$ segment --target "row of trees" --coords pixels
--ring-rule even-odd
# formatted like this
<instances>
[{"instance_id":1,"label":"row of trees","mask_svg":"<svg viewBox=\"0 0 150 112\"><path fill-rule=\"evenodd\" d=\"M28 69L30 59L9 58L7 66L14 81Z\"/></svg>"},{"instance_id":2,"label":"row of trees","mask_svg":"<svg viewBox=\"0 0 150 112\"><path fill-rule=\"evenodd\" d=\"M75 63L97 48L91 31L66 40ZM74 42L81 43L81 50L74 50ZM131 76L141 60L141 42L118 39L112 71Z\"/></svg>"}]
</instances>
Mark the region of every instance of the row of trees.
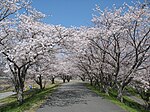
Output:
<instances>
[{"instance_id":1,"label":"row of trees","mask_svg":"<svg viewBox=\"0 0 150 112\"><path fill-rule=\"evenodd\" d=\"M96 11L97 15L93 16L92 20L95 26L88 28L84 27L76 29L74 37L77 38L69 38L67 43L66 41L66 46L70 46L69 47L68 51L72 51L72 55L70 55L70 59L73 61L78 72L79 77L83 80L88 79L92 85L98 86L101 91L105 92L109 95L110 88L116 89L118 92L117 98L123 103L123 94L125 89L128 85L132 85L139 93L146 103L146 106L149 107L150 105L149 99L150 93L150 34L150 12L148 4L144 3L145 4L138 3L133 6L130 6L126 4L119 8L117 8L114 6L112 10L106 9L103 11L100 10L99 6L96 6Z\"/></svg>"},{"instance_id":2,"label":"row of trees","mask_svg":"<svg viewBox=\"0 0 150 112\"><path fill-rule=\"evenodd\" d=\"M45 18L45 15L31 7L31 1L29 0L2 0L0 3L0 49L1 57L3 57L3 61L5 61L5 65L4 70L7 75L6 77L10 78L11 79L14 86L17 94L17 98L20 104L22 104L24 99L23 96L24 88L24 84L26 79L29 78L33 79L40 87L42 90L45 86L45 80L43 83L43 79L52 79L54 84L54 78L62 73L59 69L63 68L60 66L61 67L55 66L60 63L56 60L59 60L56 58L59 53L60 49L60 44L64 42L63 38L67 35L68 31L63 27L59 25L49 25L42 22L41 21L44 16ZM67 78L68 80L68 75Z\"/></svg>"},{"instance_id":3,"label":"row of trees","mask_svg":"<svg viewBox=\"0 0 150 112\"><path fill-rule=\"evenodd\" d=\"M149 64L150 60L149 55L150 57L150 12L148 4L144 4L138 3L133 6L129 6L126 4L119 8L113 7L112 10L107 9L103 11L100 10L99 6L96 6L96 13L99 15L93 16L92 20L94 24L94 27L66 28L59 25L49 25L40 21L45 15L37 11L30 6L31 2L28 0L3 0L0 4L0 52L6 64L5 68L5 72L10 72L7 77L11 78L17 93L18 102L23 103L23 95L24 85L26 78L34 79L37 84L39 84L42 90L46 84L41 82L43 82L42 78L50 79L54 83L55 76L59 76L63 79L64 83L67 78L68 82L73 76L79 76L83 81L87 79L90 80L91 85L96 85L100 90L109 94L109 88L117 88L118 92L118 99L123 102L123 93L126 86L133 85L138 91L149 107L150 74L149 76L150 65Z\"/></svg>"}]
</instances>

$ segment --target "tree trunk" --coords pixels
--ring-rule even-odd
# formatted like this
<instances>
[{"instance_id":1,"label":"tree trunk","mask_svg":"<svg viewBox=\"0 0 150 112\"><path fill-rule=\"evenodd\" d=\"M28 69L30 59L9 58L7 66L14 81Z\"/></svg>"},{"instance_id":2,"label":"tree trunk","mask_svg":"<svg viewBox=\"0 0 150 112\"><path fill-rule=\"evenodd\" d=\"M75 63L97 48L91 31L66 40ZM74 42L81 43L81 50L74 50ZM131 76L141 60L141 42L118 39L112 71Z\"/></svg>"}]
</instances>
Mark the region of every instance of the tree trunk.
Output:
<instances>
[{"instance_id":1,"label":"tree trunk","mask_svg":"<svg viewBox=\"0 0 150 112\"><path fill-rule=\"evenodd\" d=\"M97 89L100 89L100 84L98 78L96 78L95 81L94 86L99 88Z\"/></svg>"},{"instance_id":2,"label":"tree trunk","mask_svg":"<svg viewBox=\"0 0 150 112\"><path fill-rule=\"evenodd\" d=\"M117 77L116 76L113 84L112 87L114 89L119 89L118 86L117 81Z\"/></svg>"},{"instance_id":3,"label":"tree trunk","mask_svg":"<svg viewBox=\"0 0 150 112\"><path fill-rule=\"evenodd\" d=\"M63 83L65 83L66 79L63 79Z\"/></svg>"},{"instance_id":4,"label":"tree trunk","mask_svg":"<svg viewBox=\"0 0 150 112\"><path fill-rule=\"evenodd\" d=\"M118 90L118 92L117 99L121 102L123 102L123 88L121 86Z\"/></svg>"},{"instance_id":5,"label":"tree trunk","mask_svg":"<svg viewBox=\"0 0 150 112\"><path fill-rule=\"evenodd\" d=\"M55 80L54 82L55 78L52 77L52 81L51 79L53 85L54 83L55 85Z\"/></svg>"},{"instance_id":6,"label":"tree trunk","mask_svg":"<svg viewBox=\"0 0 150 112\"><path fill-rule=\"evenodd\" d=\"M85 80L86 79L81 77L81 79L84 83Z\"/></svg>"},{"instance_id":7,"label":"tree trunk","mask_svg":"<svg viewBox=\"0 0 150 112\"><path fill-rule=\"evenodd\" d=\"M40 83L40 89L43 89L42 83Z\"/></svg>"},{"instance_id":8,"label":"tree trunk","mask_svg":"<svg viewBox=\"0 0 150 112\"><path fill-rule=\"evenodd\" d=\"M93 81L94 80L90 79L90 85L93 86Z\"/></svg>"},{"instance_id":9,"label":"tree trunk","mask_svg":"<svg viewBox=\"0 0 150 112\"><path fill-rule=\"evenodd\" d=\"M20 74L23 73L23 69L21 72L21 68L18 68L18 75L17 73L18 77L16 85L17 84L18 85L17 88L18 86L17 90L18 90L17 94L17 98L19 102L19 104L23 104L24 99L23 95L24 83L24 78L21 76L25 74Z\"/></svg>"},{"instance_id":10,"label":"tree trunk","mask_svg":"<svg viewBox=\"0 0 150 112\"><path fill-rule=\"evenodd\" d=\"M104 91L109 97L109 89L107 88L109 88L106 84L104 87Z\"/></svg>"},{"instance_id":11,"label":"tree trunk","mask_svg":"<svg viewBox=\"0 0 150 112\"><path fill-rule=\"evenodd\" d=\"M37 84L39 85L41 90L45 88L43 87L46 85L43 86L42 82L43 84L42 80L42 76L40 74L39 77L36 79L34 79Z\"/></svg>"},{"instance_id":12,"label":"tree trunk","mask_svg":"<svg viewBox=\"0 0 150 112\"><path fill-rule=\"evenodd\" d=\"M17 94L17 98L19 102L19 104L23 104L24 99L23 96L23 88L19 88Z\"/></svg>"},{"instance_id":13,"label":"tree trunk","mask_svg":"<svg viewBox=\"0 0 150 112\"><path fill-rule=\"evenodd\" d=\"M148 101L149 102L145 102L145 109L148 110L150 109L150 102Z\"/></svg>"},{"instance_id":14,"label":"tree trunk","mask_svg":"<svg viewBox=\"0 0 150 112\"><path fill-rule=\"evenodd\" d=\"M4 51L3 53L7 58L7 60L13 64L9 65L10 70L13 76L12 79L12 81L14 85L15 89L17 93L17 99L19 102L19 104L22 104L24 100L23 93L25 79L27 72L27 71L31 65L31 61L24 62L20 67L17 65L17 63L10 58L8 56Z\"/></svg>"},{"instance_id":15,"label":"tree trunk","mask_svg":"<svg viewBox=\"0 0 150 112\"><path fill-rule=\"evenodd\" d=\"M70 82L70 79L67 79L68 82Z\"/></svg>"},{"instance_id":16,"label":"tree trunk","mask_svg":"<svg viewBox=\"0 0 150 112\"><path fill-rule=\"evenodd\" d=\"M39 79L39 83L41 91L43 89L42 80L42 76L40 74Z\"/></svg>"}]
</instances>

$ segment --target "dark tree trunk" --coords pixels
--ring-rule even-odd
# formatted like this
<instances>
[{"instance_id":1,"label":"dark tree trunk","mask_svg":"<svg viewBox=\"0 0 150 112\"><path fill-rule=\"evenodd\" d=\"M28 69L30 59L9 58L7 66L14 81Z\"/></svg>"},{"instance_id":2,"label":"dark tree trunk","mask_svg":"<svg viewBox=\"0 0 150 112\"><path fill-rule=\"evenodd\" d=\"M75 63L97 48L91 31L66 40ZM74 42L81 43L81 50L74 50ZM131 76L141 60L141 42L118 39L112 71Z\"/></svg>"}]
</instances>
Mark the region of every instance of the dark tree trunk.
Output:
<instances>
[{"instance_id":1,"label":"dark tree trunk","mask_svg":"<svg viewBox=\"0 0 150 112\"><path fill-rule=\"evenodd\" d=\"M40 83L40 88L42 91L43 88L42 83Z\"/></svg>"},{"instance_id":2,"label":"dark tree trunk","mask_svg":"<svg viewBox=\"0 0 150 112\"><path fill-rule=\"evenodd\" d=\"M68 82L70 82L70 79L67 79Z\"/></svg>"},{"instance_id":3,"label":"dark tree trunk","mask_svg":"<svg viewBox=\"0 0 150 112\"><path fill-rule=\"evenodd\" d=\"M86 79L81 77L81 79L84 83L85 80Z\"/></svg>"},{"instance_id":4,"label":"dark tree trunk","mask_svg":"<svg viewBox=\"0 0 150 112\"><path fill-rule=\"evenodd\" d=\"M98 78L96 78L94 84L95 87L99 87L97 88L100 89L100 84Z\"/></svg>"},{"instance_id":5,"label":"dark tree trunk","mask_svg":"<svg viewBox=\"0 0 150 112\"><path fill-rule=\"evenodd\" d=\"M85 75L78 75L79 78L83 81L85 81L86 77L85 79Z\"/></svg>"},{"instance_id":6,"label":"dark tree trunk","mask_svg":"<svg viewBox=\"0 0 150 112\"><path fill-rule=\"evenodd\" d=\"M93 79L90 79L90 85L93 86Z\"/></svg>"},{"instance_id":7,"label":"dark tree trunk","mask_svg":"<svg viewBox=\"0 0 150 112\"><path fill-rule=\"evenodd\" d=\"M66 79L63 79L63 83L65 83Z\"/></svg>"},{"instance_id":8,"label":"dark tree trunk","mask_svg":"<svg viewBox=\"0 0 150 112\"><path fill-rule=\"evenodd\" d=\"M71 76L66 76L67 81L70 82L71 78Z\"/></svg>"},{"instance_id":9,"label":"dark tree trunk","mask_svg":"<svg viewBox=\"0 0 150 112\"><path fill-rule=\"evenodd\" d=\"M41 90L45 88L46 82L45 82L43 86L42 76L40 74L39 77L36 79L34 79L37 84L39 85Z\"/></svg>"},{"instance_id":10,"label":"dark tree trunk","mask_svg":"<svg viewBox=\"0 0 150 112\"><path fill-rule=\"evenodd\" d=\"M53 76L51 80L53 85L54 83L55 85L55 78Z\"/></svg>"},{"instance_id":11,"label":"dark tree trunk","mask_svg":"<svg viewBox=\"0 0 150 112\"><path fill-rule=\"evenodd\" d=\"M42 80L42 76L41 75L38 77L39 81L40 89L42 90L43 89Z\"/></svg>"}]
</instances>

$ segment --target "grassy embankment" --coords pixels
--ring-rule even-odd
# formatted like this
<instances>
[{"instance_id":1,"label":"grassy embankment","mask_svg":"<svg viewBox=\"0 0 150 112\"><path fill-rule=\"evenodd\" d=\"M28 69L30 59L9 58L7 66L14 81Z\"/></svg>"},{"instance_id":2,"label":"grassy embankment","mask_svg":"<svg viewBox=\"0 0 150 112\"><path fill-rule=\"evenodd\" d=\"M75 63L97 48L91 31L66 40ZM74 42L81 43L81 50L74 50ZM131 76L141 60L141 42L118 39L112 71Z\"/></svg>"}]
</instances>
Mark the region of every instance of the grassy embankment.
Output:
<instances>
[{"instance_id":1,"label":"grassy embankment","mask_svg":"<svg viewBox=\"0 0 150 112\"><path fill-rule=\"evenodd\" d=\"M129 112L150 112L149 110L145 110L144 106L139 104L136 102L135 102L128 97L129 96L124 96L123 99L124 99L124 103L121 103L117 98L117 91L113 90L110 90L109 95L109 96L104 93L99 91L98 89L94 87L89 84L86 84L87 87L96 93L100 96L111 101L113 103L119 106L125 110L127 110ZM136 93L130 88L129 88L132 95L136 95Z\"/></svg>"},{"instance_id":2,"label":"grassy embankment","mask_svg":"<svg viewBox=\"0 0 150 112\"><path fill-rule=\"evenodd\" d=\"M25 112L23 111L28 112L35 112L35 110L39 108L42 103L44 103L44 102L48 96L49 95L54 91L59 84L58 83L56 84L51 84L50 86L50 84L46 86L47 87L43 90L39 90L38 88L34 88L31 90L26 90L24 93L24 97L25 99L23 104L21 105L19 105L16 99L16 95L13 95L11 96L0 100L0 112Z\"/></svg>"},{"instance_id":3,"label":"grassy embankment","mask_svg":"<svg viewBox=\"0 0 150 112\"><path fill-rule=\"evenodd\" d=\"M13 90L12 86L9 80L5 79L0 79L0 93L11 91Z\"/></svg>"}]
</instances>

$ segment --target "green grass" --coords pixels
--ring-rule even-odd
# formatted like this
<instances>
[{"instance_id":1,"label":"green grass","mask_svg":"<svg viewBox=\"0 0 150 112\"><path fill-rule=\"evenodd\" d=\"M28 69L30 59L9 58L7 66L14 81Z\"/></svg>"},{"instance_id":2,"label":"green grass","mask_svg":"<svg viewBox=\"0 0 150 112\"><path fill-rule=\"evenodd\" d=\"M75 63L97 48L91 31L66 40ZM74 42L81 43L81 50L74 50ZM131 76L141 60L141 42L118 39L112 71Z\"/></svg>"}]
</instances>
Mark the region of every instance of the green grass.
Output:
<instances>
[{"instance_id":1,"label":"green grass","mask_svg":"<svg viewBox=\"0 0 150 112\"><path fill-rule=\"evenodd\" d=\"M0 112L25 112L23 111L30 112L34 112L46 99L48 95L52 93L59 84L52 84L54 85L49 85L48 87L43 90L38 90L40 89L34 88L35 89L25 91L24 96L25 99L23 104L21 105L19 105L16 99L16 95L13 95L11 96L0 100L0 104L3 104L0 107Z\"/></svg>"},{"instance_id":2,"label":"green grass","mask_svg":"<svg viewBox=\"0 0 150 112\"><path fill-rule=\"evenodd\" d=\"M125 89L125 91L127 91L130 95L137 96L138 96L138 94L136 90L132 87L131 86L127 86Z\"/></svg>"},{"instance_id":3,"label":"green grass","mask_svg":"<svg viewBox=\"0 0 150 112\"><path fill-rule=\"evenodd\" d=\"M135 102L129 98L127 97L129 96L124 96L123 99L124 99L124 103L122 103L116 98L117 96L117 91L113 90L110 90L109 95L109 96L104 93L99 91L98 89L94 87L89 84L86 84L87 87L96 93L100 96L111 101L113 103L119 106L123 109L129 112L150 112L150 111L146 110L145 110L144 106L141 105Z\"/></svg>"},{"instance_id":4,"label":"green grass","mask_svg":"<svg viewBox=\"0 0 150 112\"><path fill-rule=\"evenodd\" d=\"M10 85L6 84L8 85L4 84L1 84L0 86L5 88L2 90L0 90L0 93L12 91L13 89Z\"/></svg>"}]
</instances>

